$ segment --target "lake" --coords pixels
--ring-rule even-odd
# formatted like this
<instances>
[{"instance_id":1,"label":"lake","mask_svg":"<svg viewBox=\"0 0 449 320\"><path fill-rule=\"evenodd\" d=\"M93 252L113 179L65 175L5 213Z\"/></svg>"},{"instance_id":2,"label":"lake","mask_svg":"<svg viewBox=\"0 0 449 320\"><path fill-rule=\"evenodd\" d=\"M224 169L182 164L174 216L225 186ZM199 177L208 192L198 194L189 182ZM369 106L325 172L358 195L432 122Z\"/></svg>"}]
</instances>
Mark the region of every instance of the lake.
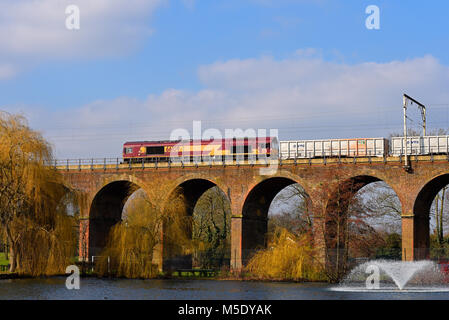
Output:
<instances>
[{"instance_id":1,"label":"lake","mask_svg":"<svg viewBox=\"0 0 449 320\"><path fill-rule=\"evenodd\" d=\"M51 278L25 279L16 279L0 280L0 300L12 300L31 299L35 300L48 299L66 300L75 299L100 300L111 299L142 299L147 300L164 299L208 300L212 299L225 300L248 300L252 299L261 300L288 300L373 299L387 300L398 299L428 299L449 300L449 292L344 292L331 290L334 286L324 283L302 283L268 282L227 281L209 280L148 280L114 279L81 278L81 285L79 290L68 290L65 285L66 277L55 277Z\"/></svg>"}]
</instances>

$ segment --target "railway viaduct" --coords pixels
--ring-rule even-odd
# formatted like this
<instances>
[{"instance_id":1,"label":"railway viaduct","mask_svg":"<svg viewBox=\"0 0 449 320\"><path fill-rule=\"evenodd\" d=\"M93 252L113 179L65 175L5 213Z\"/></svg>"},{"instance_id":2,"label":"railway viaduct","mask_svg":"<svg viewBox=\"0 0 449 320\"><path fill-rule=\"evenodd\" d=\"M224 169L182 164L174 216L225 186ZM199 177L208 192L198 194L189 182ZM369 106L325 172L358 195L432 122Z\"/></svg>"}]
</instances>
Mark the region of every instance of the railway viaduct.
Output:
<instances>
[{"instance_id":1,"label":"railway viaduct","mask_svg":"<svg viewBox=\"0 0 449 320\"><path fill-rule=\"evenodd\" d=\"M409 161L411 167L409 171L404 170L404 158L399 157L369 158L351 158L303 159L266 162L194 163L184 164L152 163L134 164L106 163L72 163L58 164L57 169L61 171L67 184L81 193L80 206L80 233L79 254L86 259L98 254L105 243L106 236L111 226L120 221L124 204L131 190L142 188L151 200L160 203L167 203L174 193L183 193L186 211L191 214L196 202L203 193L210 188L216 186L221 189L228 199L231 207L231 269L240 270L244 264L251 250L264 245L264 239L267 228L267 216L270 205L276 194L289 185L296 183L300 184L309 196L312 211L314 215L314 240L323 253L330 249L326 241L327 234L332 234L332 228L326 221L326 215L333 210L339 210L343 212L344 208L335 209L343 191L355 194L361 187L376 181L385 181L396 193L402 205L402 260L414 260L424 258L429 247L429 214L432 201L441 188L449 183L449 157L445 155L427 156L410 156ZM157 262L162 266L162 252Z\"/></svg>"}]
</instances>

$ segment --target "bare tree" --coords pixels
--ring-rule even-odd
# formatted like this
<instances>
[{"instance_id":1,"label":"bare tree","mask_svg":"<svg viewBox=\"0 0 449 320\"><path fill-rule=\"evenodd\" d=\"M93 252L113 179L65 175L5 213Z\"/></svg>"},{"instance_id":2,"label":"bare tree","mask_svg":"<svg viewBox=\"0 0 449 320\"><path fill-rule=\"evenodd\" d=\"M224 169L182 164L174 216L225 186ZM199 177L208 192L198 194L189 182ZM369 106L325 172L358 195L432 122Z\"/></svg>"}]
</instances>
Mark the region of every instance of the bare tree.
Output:
<instances>
[{"instance_id":1,"label":"bare tree","mask_svg":"<svg viewBox=\"0 0 449 320\"><path fill-rule=\"evenodd\" d=\"M313 222L313 215L311 211L309 195L305 191L299 184L293 184L283 189L274 199L270 208L268 226L269 233L273 233L278 228L283 228L294 234L298 235L312 232Z\"/></svg>"},{"instance_id":2,"label":"bare tree","mask_svg":"<svg viewBox=\"0 0 449 320\"><path fill-rule=\"evenodd\" d=\"M388 233L400 233L401 227L401 204L396 194L386 183L379 181L367 185L360 189L355 196L356 198L355 204L357 204L356 209L365 213L366 223L370 224L375 229L378 231L384 231Z\"/></svg>"}]
</instances>

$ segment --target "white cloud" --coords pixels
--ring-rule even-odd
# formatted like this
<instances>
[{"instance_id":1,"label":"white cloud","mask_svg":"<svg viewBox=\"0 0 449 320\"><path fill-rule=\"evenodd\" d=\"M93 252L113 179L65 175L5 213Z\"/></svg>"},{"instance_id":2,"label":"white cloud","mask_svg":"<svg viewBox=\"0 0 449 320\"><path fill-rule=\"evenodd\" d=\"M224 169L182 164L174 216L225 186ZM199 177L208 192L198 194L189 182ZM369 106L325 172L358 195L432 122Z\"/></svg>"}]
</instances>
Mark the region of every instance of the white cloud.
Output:
<instances>
[{"instance_id":1,"label":"white cloud","mask_svg":"<svg viewBox=\"0 0 449 320\"><path fill-rule=\"evenodd\" d=\"M165 0L22 0L1 0L0 5L0 63L14 63L18 65L28 61L37 62L43 59L87 59L125 54L131 51L152 32L148 19L152 12ZM77 5L80 10L80 30L67 30L65 23L67 16L65 10L68 5Z\"/></svg>"},{"instance_id":2,"label":"white cloud","mask_svg":"<svg viewBox=\"0 0 449 320\"><path fill-rule=\"evenodd\" d=\"M269 57L264 57L259 59L233 60L222 62L218 62L208 66L204 66L199 69L199 77L203 84L209 88L223 90L245 102L242 111L248 106L258 106L258 111L271 114L275 111L281 111L290 114L299 111L305 115L318 109L324 112L352 112L366 110L376 107L387 107L401 101L402 92L408 92L427 101L444 101L449 102L449 92L445 89L449 84L449 68L440 64L434 57L430 56L403 61L394 61L386 63L364 63L352 65L327 62L319 58L305 58L301 56L290 59L277 61Z\"/></svg>"},{"instance_id":3,"label":"white cloud","mask_svg":"<svg viewBox=\"0 0 449 320\"><path fill-rule=\"evenodd\" d=\"M198 91L168 89L159 95L149 95L144 101L127 97L106 101L97 101L81 107L59 113L51 113L30 108L24 108L34 127L43 129L47 137L55 143L58 157L120 156L121 145L125 140L148 139L168 139L171 130L182 127L191 130L193 120L206 120L202 128L278 128L281 139L387 136L392 131L400 132L402 124L402 93L407 93L428 104L428 123L430 127L449 127L449 67L443 65L431 55L408 60L382 63L338 64L311 56L312 50L304 50L289 59L277 60L269 57L241 60L230 60L200 67L197 73L205 88ZM448 104L446 108L431 105L441 103Z\"/></svg>"}]
</instances>

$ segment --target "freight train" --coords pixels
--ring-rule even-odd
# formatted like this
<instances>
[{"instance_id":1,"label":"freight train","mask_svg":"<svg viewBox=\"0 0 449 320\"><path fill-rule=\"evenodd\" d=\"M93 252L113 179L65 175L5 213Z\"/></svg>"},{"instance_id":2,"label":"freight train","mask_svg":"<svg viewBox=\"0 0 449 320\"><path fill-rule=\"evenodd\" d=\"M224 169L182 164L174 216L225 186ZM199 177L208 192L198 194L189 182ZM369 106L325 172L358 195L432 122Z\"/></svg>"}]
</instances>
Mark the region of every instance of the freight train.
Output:
<instances>
[{"instance_id":1,"label":"freight train","mask_svg":"<svg viewBox=\"0 0 449 320\"><path fill-rule=\"evenodd\" d=\"M289 159L335 157L368 157L403 156L407 150L407 155L449 154L449 136L412 136L406 138L402 137L382 138L327 139L317 140L304 140L278 141L276 137L256 138L242 138L210 140L164 141L144 141L126 142L123 147L123 158L126 163L132 162L201 161L205 158L215 160L223 160L230 157L234 159L257 159L261 158L276 159ZM407 139L407 147L404 146Z\"/></svg>"},{"instance_id":2,"label":"freight train","mask_svg":"<svg viewBox=\"0 0 449 320\"><path fill-rule=\"evenodd\" d=\"M403 156L407 151L407 155L449 154L449 136L411 136L406 138L402 137L392 137L390 140L385 138L365 138L343 139L309 140L280 141L280 147L279 154L281 159L308 158L337 157L368 157L373 156L377 157L392 156ZM407 149L405 146L405 140L407 140Z\"/></svg>"}]
</instances>

